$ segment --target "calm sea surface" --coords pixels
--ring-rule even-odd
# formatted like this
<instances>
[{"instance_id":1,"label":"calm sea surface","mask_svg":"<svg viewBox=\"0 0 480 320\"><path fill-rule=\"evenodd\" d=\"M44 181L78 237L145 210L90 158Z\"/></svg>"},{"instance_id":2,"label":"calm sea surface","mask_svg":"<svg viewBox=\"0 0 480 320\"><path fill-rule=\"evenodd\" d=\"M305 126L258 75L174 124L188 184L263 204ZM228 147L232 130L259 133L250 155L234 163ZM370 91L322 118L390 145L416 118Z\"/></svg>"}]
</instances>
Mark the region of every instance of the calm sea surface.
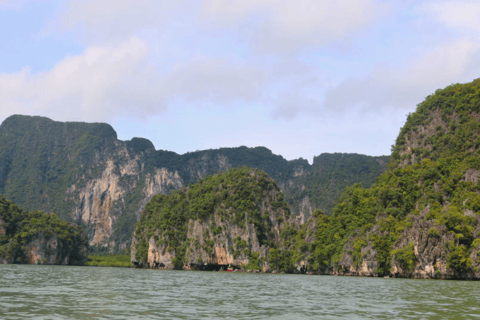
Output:
<instances>
[{"instance_id":1,"label":"calm sea surface","mask_svg":"<svg viewBox=\"0 0 480 320\"><path fill-rule=\"evenodd\" d=\"M469 319L480 318L480 282L419 280L346 277L208 272L144 270L132 269L87 267L14 265L0 265L0 319Z\"/></svg>"}]
</instances>

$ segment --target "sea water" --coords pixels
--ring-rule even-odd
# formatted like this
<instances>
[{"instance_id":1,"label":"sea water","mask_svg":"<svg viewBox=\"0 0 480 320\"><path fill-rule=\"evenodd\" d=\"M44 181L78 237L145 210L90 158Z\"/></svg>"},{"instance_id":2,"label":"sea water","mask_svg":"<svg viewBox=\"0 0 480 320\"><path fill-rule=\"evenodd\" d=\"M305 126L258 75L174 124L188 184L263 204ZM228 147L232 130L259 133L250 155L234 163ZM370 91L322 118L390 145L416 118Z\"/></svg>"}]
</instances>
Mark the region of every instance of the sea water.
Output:
<instances>
[{"instance_id":1,"label":"sea water","mask_svg":"<svg viewBox=\"0 0 480 320\"><path fill-rule=\"evenodd\" d=\"M333 276L274 274L260 274L225 272L175 271L90 267L18 265L0 265L0 319L469 319L480 318L480 282L369 278Z\"/></svg>"}]
</instances>

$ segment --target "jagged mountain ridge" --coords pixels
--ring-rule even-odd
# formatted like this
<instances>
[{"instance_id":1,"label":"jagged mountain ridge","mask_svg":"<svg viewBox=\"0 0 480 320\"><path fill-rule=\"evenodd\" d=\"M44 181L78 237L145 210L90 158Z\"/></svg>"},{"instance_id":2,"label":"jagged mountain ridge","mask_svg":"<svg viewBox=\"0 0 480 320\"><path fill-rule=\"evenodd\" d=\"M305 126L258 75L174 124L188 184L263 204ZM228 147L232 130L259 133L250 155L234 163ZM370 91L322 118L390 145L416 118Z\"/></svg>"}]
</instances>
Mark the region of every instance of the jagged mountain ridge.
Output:
<instances>
[{"instance_id":1,"label":"jagged mountain ridge","mask_svg":"<svg viewBox=\"0 0 480 320\"><path fill-rule=\"evenodd\" d=\"M115 130L109 124L99 123L57 122L43 117L14 115L6 119L0 127L0 192L26 209L54 212L64 219L85 225L89 233L90 244L108 245L112 248L124 249L131 238L134 224L148 200L157 193L167 194L214 173L223 172L232 167L249 166L263 170L277 181L291 207L291 211L303 222L315 209L320 208L329 212L343 188L357 182L362 182L367 188L385 168L388 157L372 157L354 154L323 154L315 158L312 166L304 159L288 161L264 147L249 148L245 147L198 151L180 155L170 151L156 150L149 140L136 137L129 141L118 140Z\"/></svg>"}]
</instances>

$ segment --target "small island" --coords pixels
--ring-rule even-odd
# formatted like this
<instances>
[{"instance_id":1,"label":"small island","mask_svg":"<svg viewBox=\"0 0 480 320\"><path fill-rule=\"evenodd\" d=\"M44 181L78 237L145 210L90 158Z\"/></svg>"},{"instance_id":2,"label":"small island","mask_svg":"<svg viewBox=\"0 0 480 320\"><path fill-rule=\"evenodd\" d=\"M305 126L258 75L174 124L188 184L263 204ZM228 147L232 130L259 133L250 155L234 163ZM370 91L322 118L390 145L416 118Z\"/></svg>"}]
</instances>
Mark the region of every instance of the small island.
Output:
<instances>
[{"instance_id":1,"label":"small island","mask_svg":"<svg viewBox=\"0 0 480 320\"><path fill-rule=\"evenodd\" d=\"M132 261L136 266L150 268L212 270L227 270L234 267L242 269L266 271L270 269L270 252L284 247L283 230L291 217L288 205L283 199L283 195L275 181L264 172L257 169L245 168L231 169L226 173L210 176L182 190L176 191L168 196L159 194L148 203L136 227L131 251Z\"/></svg>"}]
</instances>

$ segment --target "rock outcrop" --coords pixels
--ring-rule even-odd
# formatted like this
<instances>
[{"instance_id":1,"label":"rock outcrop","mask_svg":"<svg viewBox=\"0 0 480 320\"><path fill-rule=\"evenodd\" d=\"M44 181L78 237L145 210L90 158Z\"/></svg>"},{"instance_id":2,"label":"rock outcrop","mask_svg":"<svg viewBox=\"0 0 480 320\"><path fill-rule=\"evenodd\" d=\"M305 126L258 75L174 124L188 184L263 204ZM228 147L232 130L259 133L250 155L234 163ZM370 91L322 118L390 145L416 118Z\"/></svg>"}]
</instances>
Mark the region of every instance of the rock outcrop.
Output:
<instances>
[{"instance_id":1,"label":"rock outcrop","mask_svg":"<svg viewBox=\"0 0 480 320\"><path fill-rule=\"evenodd\" d=\"M340 198L332 216L318 215L314 237L303 252L307 256L312 271L347 275L455 279L480 279L480 188L479 181L480 163L479 159L480 145L480 78L470 83L453 85L437 91L418 106L417 110L409 116L396 141L388 168L368 190L357 185L347 188Z\"/></svg>"},{"instance_id":2,"label":"rock outcrop","mask_svg":"<svg viewBox=\"0 0 480 320\"><path fill-rule=\"evenodd\" d=\"M47 214L40 212L27 212L19 208L10 201L0 196L0 264L13 263L42 264L69 265L82 265L87 261L88 245L87 237L82 227L69 223L64 222L59 219L53 214Z\"/></svg>"},{"instance_id":3,"label":"rock outcrop","mask_svg":"<svg viewBox=\"0 0 480 320\"><path fill-rule=\"evenodd\" d=\"M150 201L137 224L131 252L132 261L135 265L148 268L183 269L203 269L207 266L213 268L227 267L229 265L239 268L247 268L269 270L269 251L282 245L281 231L290 217L288 205L283 199L283 194L274 181L264 173L254 169L244 168L242 169L231 169L223 174L208 177L198 183L169 196L158 195Z\"/></svg>"},{"instance_id":4,"label":"rock outcrop","mask_svg":"<svg viewBox=\"0 0 480 320\"><path fill-rule=\"evenodd\" d=\"M226 171L230 168L246 166L258 168L265 171L276 180L282 190L293 214L300 216L299 221L306 221L314 209L321 208L329 212L343 187L360 181L369 187L379 174L385 170L385 157L373 157L351 154L325 154L315 158L313 166L303 159L288 161L263 147L250 148L244 147L199 151L179 155L173 152L155 149L149 140L134 137L131 141L118 141L116 133L110 125L99 123L56 122L46 118L15 115L6 119L0 127L0 192L26 209L57 213L62 219L82 225L87 228L90 245L113 251L125 249L130 243L133 227L143 209L152 196L158 193L168 194L212 174Z\"/></svg>"},{"instance_id":5,"label":"rock outcrop","mask_svg":"<svg viewBox=\"0 0 480 320\"><path fill-rule=\"evenodd\" d=\"M69 251L72 249L64 246L67 244L59 239L58 235L53 234L48 237L42 234L30 240L27 244L27 264L68 265L82 265L87 261L88 247L84 244L79 249L77 254L73 255Z\"/></svg>"}]
</instances>

